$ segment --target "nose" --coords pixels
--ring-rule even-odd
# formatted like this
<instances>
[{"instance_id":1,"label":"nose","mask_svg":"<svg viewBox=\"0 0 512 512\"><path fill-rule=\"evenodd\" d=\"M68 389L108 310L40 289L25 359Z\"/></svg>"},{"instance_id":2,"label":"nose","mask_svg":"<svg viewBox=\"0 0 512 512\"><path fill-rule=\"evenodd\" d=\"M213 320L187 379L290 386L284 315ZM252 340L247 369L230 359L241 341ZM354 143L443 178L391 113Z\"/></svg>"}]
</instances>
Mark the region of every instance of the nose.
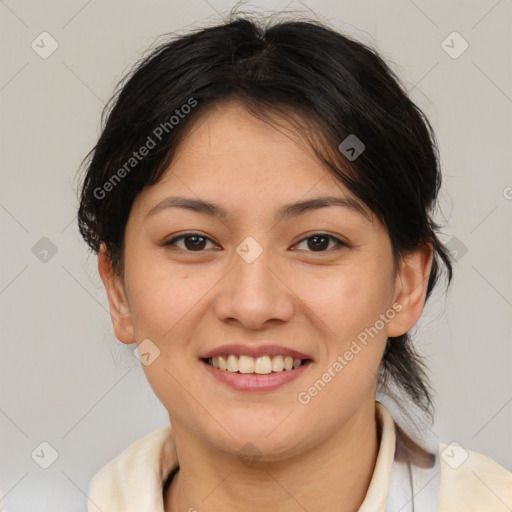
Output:
<instances>
[{"instance_id":1,"label":"nose","mask_svg":"<svg viewBox=\"0 0 512 512\"><path fill-rule=\"evenodd\" d=\"M256 330L278 321L289 321L294 314L296 303L293 291L287 286L286 279L275 259L273 260L268 250L264 249L256 259L250 263L236 253L233 259L233 267L216 288L217 293L212 306L217 317L223 321L242 326L248 329Z\"/></svg>"}]
</instances>

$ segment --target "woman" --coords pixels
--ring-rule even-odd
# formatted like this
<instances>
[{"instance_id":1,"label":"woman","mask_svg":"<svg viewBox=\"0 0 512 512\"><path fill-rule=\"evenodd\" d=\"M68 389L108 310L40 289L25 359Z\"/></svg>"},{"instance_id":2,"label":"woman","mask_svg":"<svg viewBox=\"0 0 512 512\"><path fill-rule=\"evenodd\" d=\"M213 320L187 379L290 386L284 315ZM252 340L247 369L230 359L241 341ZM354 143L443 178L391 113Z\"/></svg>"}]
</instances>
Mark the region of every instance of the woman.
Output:
<instances>
[{"instance_id":1,"label":"woman","mask_svg":"<svg viewBox=\"0 0 512 512\"><path fill-rule=\"evenodd\" d=\"M397 399L403 412L422 410L424 423L432 416L432 403L423 364L414 351L408 332L416 323L444 265L449 281L453 275L449 255L437 236L438 227L432 218L441 181L436 143L429 122L407 96L396 77L375 51L316 22L285 22L263 27L243 17L165 43L144 59L115 96L102 133L88 163L81 194L79 226L84 239L98 255L98 269L107 292L115 334L122 343L135 344L150 385L169 413L170 423L128 447L95 475L89 487L90 511L221 511L240 510L404 511L506 510L512 506L512 475L489 458L455 445L433 445L426 441L427 422L416 435L377 399L377 392Z\"/></svg>"}]
</instances>

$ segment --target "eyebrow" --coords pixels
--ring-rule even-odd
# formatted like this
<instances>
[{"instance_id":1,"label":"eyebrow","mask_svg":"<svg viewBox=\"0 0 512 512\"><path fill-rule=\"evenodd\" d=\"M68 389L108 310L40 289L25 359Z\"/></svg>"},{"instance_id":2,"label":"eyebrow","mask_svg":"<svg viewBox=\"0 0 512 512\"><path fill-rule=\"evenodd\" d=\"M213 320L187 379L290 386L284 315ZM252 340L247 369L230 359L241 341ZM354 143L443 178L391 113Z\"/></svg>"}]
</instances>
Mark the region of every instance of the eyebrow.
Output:
<instances>
[{"instance_id":1,"label":"eyebrow","mask_svg":"<svg viewBox=\"0 0 512 512\"><path fill-rule=\"evenodd\" d=\"M368 213L361 203L351 198L336 197L330 196L324 196L296 202L284 205L277 211L276 218L279 221L285 220L295 216L301 215L307 212L333 206L345 208L358 213L369 219ZM198 199L190 198L179 196L172 196L164 199L152 208L145 216L146 219L165 209L172 208L180 208L215 217L222 219L227 219L230 213L218 204Z\"/></svg>"}]
</instances>

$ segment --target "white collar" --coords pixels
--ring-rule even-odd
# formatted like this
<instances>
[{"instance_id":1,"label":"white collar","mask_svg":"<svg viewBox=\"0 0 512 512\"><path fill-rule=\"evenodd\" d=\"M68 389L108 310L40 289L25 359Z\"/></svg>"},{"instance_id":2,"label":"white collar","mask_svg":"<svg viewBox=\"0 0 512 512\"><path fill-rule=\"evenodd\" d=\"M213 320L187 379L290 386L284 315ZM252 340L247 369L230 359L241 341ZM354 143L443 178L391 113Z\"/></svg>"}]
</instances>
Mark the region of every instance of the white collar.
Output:
<instances>
[{"instance_id":1,"label":"white collar","mask_svg":"<svg viewBox=\"0 0 512 512\"><path fill-rule=\"evenodd\" d=\"M161 428L141 438L129 446L96 473L89 484L89 505L88 512L139 512L145 510L156 512L164 512L163 499L163 486L170 472L178 466L171 425ZM358 512L389 512L404 498L397 495L393 505L388 498L388 488L396 495L396 489L401 489L411 481L410 468L410 461L395 460L395 449L397 444L396 425L391 415L381 403L376 402L376 417L380 431L380 444L373 475L364 500ZM435 510L437 494L434 484L432 495L429 499ZM430 467L427 476L434 475L435 467ZM417 445L407 444L415 447L413 455L417 453ZM402 437L398 428L399 441L406 438ZM417 458L413 456L413 469ZM393 486L389 483L393 474ZM438 454L433 456L438 463ZM397 446L405 446L400 441ZM404 453L400 448L397 453ZM436 484L436 477L431 481ZM425 512L430 509L421 509ZM416 478L416 483L421 481Z\"/></svg>"}]
</instances>

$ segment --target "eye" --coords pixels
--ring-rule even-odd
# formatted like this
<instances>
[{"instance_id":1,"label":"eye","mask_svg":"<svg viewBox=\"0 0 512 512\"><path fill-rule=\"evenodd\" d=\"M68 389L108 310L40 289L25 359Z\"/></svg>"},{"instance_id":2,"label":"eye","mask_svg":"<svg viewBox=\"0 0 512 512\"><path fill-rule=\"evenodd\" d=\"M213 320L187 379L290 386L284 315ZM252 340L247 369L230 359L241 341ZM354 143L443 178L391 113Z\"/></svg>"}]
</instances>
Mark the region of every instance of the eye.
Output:
<instances>
[{"instance_id":1,"label":"eye","mask_svg":"<svg viewBox=\"0 0 512 512\"><path fill-rule=\"evenodd\" d=\"M175 246L179 248L188 252L202 252L206 245L208 241L214 244L209 238L199 233L190 232L192 233L186 233L167 241L162 245L167 246ZM184 242L184 246L179 246L178 243L182 241Z\"/></svg>"},{"instance_id":2,"label":"eye","mask_svg":"<svg viewBox=\"0 0 512 512\"><path fill-rule=\"evenodd\" d=\"M209 242L216 246L209 238L200 233L190 232L191 233L186 233L173 238L163 244L165 246L174 246L187 252L201 252L207 248L206 245ZM303 239L296 245L299 246L300 244L307 243L307 246L310 251L308 252L327 252L328 249L331 242L334 241L336 247L330 249L336 250L344 246L349 246L335 236L324 233L315 233L310 236ZM179 242L183 242L184 245L179 246Z\"/></svg>"},{"instance_id":3,"label":"eye","mask_svg":"<svg viewBox=\"0 0 512 512\"><path fill-rule=\"evenodd\" d=\"M333 236L326 233L315 233L310 236L303 239L296 245L299 245L305 242L307 243L307 247L311 249L311 252L326 252L326 249L329 247L330 241L334 241L336 245L335 250L348 245L339 239Z\"/></svg>"}]
</instances>

